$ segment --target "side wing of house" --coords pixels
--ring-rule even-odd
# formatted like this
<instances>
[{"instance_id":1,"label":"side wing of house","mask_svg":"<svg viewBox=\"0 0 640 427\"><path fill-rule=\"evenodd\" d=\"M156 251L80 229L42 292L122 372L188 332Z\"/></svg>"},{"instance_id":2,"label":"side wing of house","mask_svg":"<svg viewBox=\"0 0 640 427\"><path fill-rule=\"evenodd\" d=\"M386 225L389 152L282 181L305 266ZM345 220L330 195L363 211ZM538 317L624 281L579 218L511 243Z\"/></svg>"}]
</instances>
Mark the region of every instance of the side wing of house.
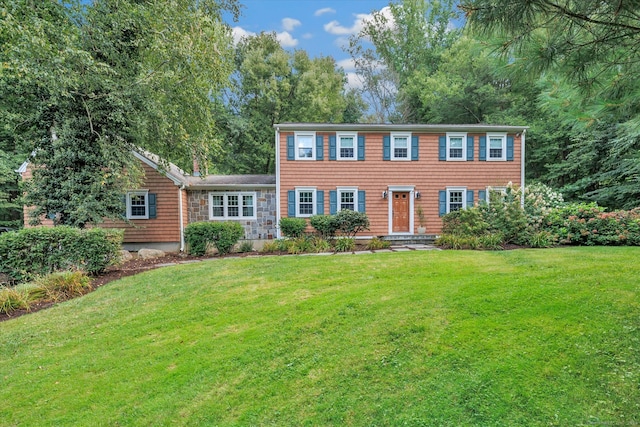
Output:
<instances>
[{"instance_id":1,"label":"side wing of house","mask_svg":"<svg viewBox=\"0 0 640 427\"><path fill-rule=\"evenodd\" d=\"M142 161L144 173L143 183L139 188L129 190L125 196L125 215L129 223L108 221L102 226L114 228L124 229L124 248L131 250L138 250L142 248L156 248L171 251L176 251L182 249L183 231L187 224L187 193L181 183L161 172L152 164Z\"/></svg>"},{"instance_id":2,"label":"side wing of house","mask_svg":"<svg viewBox=\"0 0 640 427\"><path fill-rule=\"evenodd\" d=\"M441 231L441 216L450 211L465 208L486 199L489 190L504 188L509 183L519 186L523 184L523 127L468 125L437 126L433 125L368 125L283 124L275 125L276 131L279 207L279 217L308 217L318 214L333 214L342 209L349 209L367 212L372 230L361 234L373 236L415 234L419 223L417 208L422 207L427 233L436 234Z\"/></svg>"}]
</instances>

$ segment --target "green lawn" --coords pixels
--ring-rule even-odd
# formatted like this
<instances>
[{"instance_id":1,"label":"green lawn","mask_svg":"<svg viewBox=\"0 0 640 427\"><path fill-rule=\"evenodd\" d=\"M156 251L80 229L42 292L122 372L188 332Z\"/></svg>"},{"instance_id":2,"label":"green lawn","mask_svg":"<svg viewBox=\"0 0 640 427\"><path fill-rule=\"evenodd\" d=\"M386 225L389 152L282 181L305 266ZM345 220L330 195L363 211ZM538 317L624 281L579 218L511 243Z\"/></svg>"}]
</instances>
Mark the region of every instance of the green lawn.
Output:
<instances>
[{"instance_id":1,"label":"green lawn","mask_svg":"<svg viewBox=\"0 0 640 427\"><path fill-rule=\"evenodd\" d=\"M112 283L86 296L31 315L0 323L0 425L37 426L285 425L428 426L636 425L640 418L640 248L567 248L496 252L436 251L358 255L234 258L163 268Z\"/></svg>"}]
</instances>

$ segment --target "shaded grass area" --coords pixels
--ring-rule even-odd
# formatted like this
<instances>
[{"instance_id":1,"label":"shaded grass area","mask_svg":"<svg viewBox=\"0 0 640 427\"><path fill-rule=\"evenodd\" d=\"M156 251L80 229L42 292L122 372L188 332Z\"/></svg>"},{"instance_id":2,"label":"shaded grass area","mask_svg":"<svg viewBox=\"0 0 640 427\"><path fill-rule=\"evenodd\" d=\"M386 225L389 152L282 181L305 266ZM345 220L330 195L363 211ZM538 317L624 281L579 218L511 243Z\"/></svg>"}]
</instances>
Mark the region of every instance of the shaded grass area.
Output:
<instances>
[{"instance_id":1,"label":"shaded grass area","mask_svg":"<svg viewBox=\"0 0 640 427\"><path fill-rule=\"evenodd\" d=\"M159 269L112 283L86 296L37 313L0 324L0 400L0 425L478 425L630 425L640 422L640 273L638 248L565 248L495 252L425 252L307 257L268 257L218 260Z\"/></svg>"}]
</instances>

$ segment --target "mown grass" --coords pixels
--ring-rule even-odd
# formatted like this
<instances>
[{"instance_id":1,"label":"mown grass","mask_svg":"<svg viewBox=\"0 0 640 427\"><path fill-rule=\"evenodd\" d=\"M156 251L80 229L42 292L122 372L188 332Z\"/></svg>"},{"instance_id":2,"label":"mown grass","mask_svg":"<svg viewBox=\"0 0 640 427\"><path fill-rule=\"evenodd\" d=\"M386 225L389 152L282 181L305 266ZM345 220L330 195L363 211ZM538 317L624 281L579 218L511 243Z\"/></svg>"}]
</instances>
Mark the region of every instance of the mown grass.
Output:
<instances>
[{"instance_id":1,"label":"mown grass","mask_svg":"<svg viewBox=\"0 0 640 427\"><path fill-rule=\"evenodd\" d=\"M640 268L637 264L640 248L565 248L561 249L490 252L447 251L382 254L225 259L159 269L113 283L83 297L49 309L0 324L0 400L0 425L310 425L477 425L481 426L546 425L632 425L640 422Z\"/></svg>"}]
</instances>

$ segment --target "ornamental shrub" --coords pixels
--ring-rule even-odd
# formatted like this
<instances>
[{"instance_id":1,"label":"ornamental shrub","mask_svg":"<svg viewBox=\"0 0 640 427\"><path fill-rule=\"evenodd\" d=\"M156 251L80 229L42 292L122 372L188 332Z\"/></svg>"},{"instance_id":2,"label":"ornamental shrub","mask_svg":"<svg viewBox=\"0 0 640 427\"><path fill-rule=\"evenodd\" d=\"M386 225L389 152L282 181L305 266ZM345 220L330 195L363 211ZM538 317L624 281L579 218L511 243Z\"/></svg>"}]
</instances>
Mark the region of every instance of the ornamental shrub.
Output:
<instances>
[{"instance_id":1,"label":"ornamental shrub","mask_svg":"<svg viewBox=\"0 0 640 427\"><path fill-rule=\"evenodd\" d=\"M220 255L224 255L230 252L233 247L244 234L244 229L240 223L230 221L228 222L198 222L189 224L185 229L185 239L188 245L188 250L190 254L197 256L205 255L208 249L215 247Z\"/></svg>"},{"instance_id":2,"label":"ornamental shrub","mask_svg":"<svg viewBox=\"0 0 640 427\"><path fill-rule=\"evenodd\" d=\"M335 237L339 227L339 225L334 215L315 215L310 218L310 223L312 227L316 230L318 234L322 239L331 240Z\"/></svg>"},{"instance_id":3,"label":"ornamental shrub","mask_svg":"<svg viewBox=\"0 0 640 427\"><path fill-rule=\"evenodd\" d=\"M353 237L359 232L365 230L369 230L370 223L367 214L363 212L358 212L350 210L341 210L334 216L334 220L337 226L337 228L344 236Z\"/></svg>"},{"instance_id":4,"label":"ornamental shrub","mask_svg":"<svg viewBox=\"0 0 640 427\"><path fill-rule=\"evenodd\" d=\"M17 282L25 281L35 277L52 273L57 271L74 270L82 270L92 275L101 273L110 265L118 260L123 236L123 230L94 228L90 229L79 229L66 226L60 226L51 228L43 227L21 229L15 232L0 234L0 274L5 274Z\"/></svg>"},{"instance_id":5,"label":"ornamental shrub","mask_svg":"<svg viewBox=\"0 0 640 427\"><path fill-rule=\"evenodd\" d=\"M441 233L458 236L479 236L487 234L489 231L489 223L486 222L484 218L484 211L477 207L471 207L473 208L464 209L448 213L442 219L443 225Z\"/></svg>"},{"instance_id":6,"label":"ornamental shrub","mask_svg":"<svg viewBox=\"0 0 640 427\"><path fill-rule=\"evenodd\" d=\"M282 233L285 237L296 238L302 236L307 226L307 221L303 218L281 218L279 222L280 229Z\"/></svg>"}]
</instances>

